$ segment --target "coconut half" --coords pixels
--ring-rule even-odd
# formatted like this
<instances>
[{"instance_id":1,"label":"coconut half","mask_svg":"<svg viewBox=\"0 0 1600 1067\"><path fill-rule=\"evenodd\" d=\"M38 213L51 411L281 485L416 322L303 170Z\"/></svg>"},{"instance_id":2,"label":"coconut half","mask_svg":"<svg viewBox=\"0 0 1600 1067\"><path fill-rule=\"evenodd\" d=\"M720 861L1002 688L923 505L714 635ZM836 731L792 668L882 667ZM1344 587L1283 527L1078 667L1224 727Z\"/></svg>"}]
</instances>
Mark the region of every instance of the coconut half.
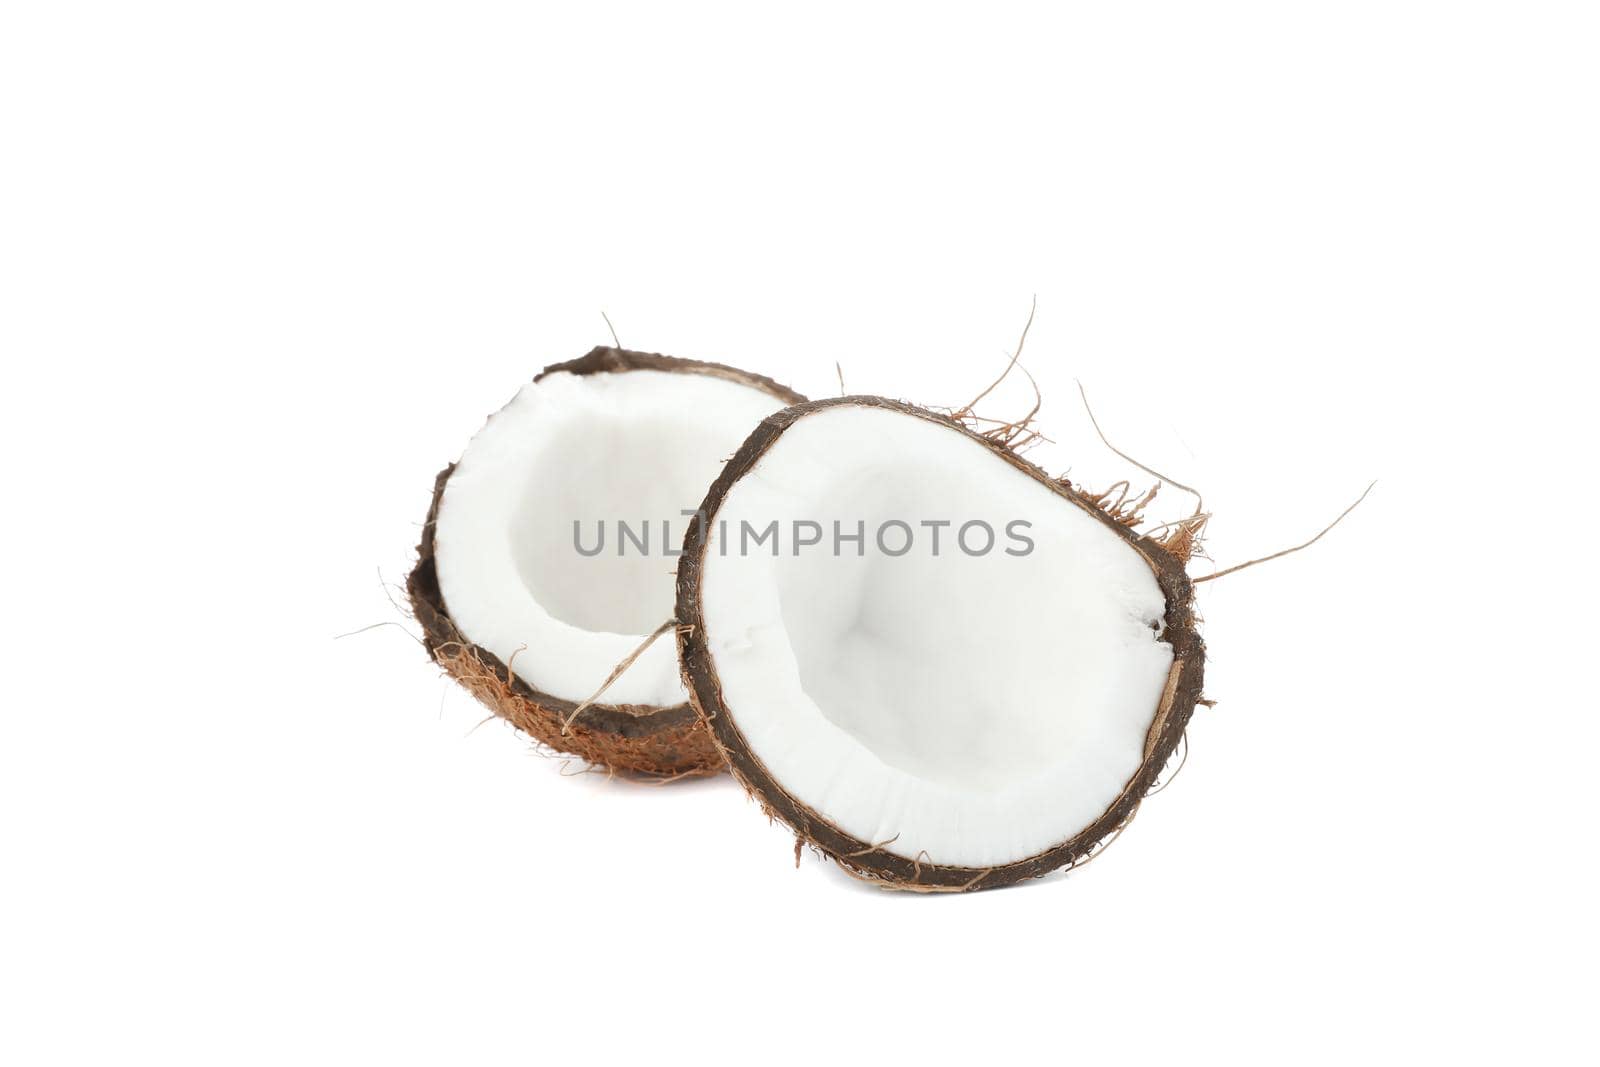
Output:
<instances>
[{"instance_id":1,"label":"coconut half","mask_svg":"<svg viewBox=\"0 0 1600 1067\"><path fill-rule=\"evenodd\" d=\"M1180 740L1202 690L1203 650L1191 606L1192 588L1180 558L1097 507L1095 500L944 415L873 396L802 403L766 418L722 471L702 505L705 521L688 530L677 583L680 654L693 701L734 772L767 812L851 872L893 888L964 890L1002 886L1079 861L1129 819ZM776 521L776 542L755 538Z\"/></svg>"},{"instance_id":2,"label":"coconut half","mask_svg":"<svg viewBox=\"0 0 1600 1067\"><path fill-rule=\"evenodd\" d=\"M719 469L762 417L805 398L769 379L722 365L611 348L597 348L578 360L549 366L478 432L459 461L439 474L408 590L430 656L489 708L547 746L607 767L654 776L714 771L723 762L688 702L671 640L654 642L605 690L603 703L584 704L673 612L673 572L687 517Z\"/></svg>"}]
</instances>

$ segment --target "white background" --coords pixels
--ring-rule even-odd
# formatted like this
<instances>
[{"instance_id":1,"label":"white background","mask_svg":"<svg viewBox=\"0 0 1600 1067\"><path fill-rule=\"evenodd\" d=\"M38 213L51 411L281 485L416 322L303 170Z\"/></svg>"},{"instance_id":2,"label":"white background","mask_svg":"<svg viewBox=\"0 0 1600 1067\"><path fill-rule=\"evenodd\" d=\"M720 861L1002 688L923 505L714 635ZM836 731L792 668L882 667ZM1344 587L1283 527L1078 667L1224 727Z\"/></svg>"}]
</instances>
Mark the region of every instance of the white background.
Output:
<instances>
[{"instance_id":1,"label":"white background","mask_svg":"<svg viewBox=\"0 0 1600 1067\"><path fill-rule=\"evenodd\" d=\"M0 18L0 430L7 455L4 714L0 719L0 1058L9 1063L408 1063L909 1061L1258 1062L1595 1062L1593 378L1600 229L1595 15L1587 4L841 5L8 4ZM1213 708L1197 714L1187 768L1104 858L1072 876L957 899L881 894L807 858L726 779L663 789L562 773L438 676L383 592L406 574L435 471L537 369L606 341L605 309L626 346L742 364L818 396L849 389L959 406L1000 370L1036 292L1040 314L1026 352L1055 442L1032 457L1094 486L1134 473L1092 439L1072 382L1081 377L1118 445L1206 491L1218 566L1301 540L1379 477L1367 504L1312 551L1202 587ZM1012 380L987 408L1020 414L1032 394Z\"/></svg>"}]
</instances>

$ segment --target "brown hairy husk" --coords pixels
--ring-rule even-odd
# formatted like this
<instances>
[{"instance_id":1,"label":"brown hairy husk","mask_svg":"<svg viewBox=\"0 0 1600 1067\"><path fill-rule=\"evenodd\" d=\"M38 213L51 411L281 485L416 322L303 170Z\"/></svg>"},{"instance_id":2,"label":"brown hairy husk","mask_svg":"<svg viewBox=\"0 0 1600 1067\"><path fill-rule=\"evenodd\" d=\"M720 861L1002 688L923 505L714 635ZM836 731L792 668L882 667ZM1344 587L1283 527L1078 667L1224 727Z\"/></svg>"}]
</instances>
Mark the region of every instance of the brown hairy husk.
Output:
<instances>
[{"instance_id":1,"label":"brown hairy husk","mask_svg":"<svg viewBox=\"0 0 1600 1067\"><path fill-rule=\"evenodd\" d=\"M579 704L535 689L491 652L472 643L456 628L438 585L434 539L435 521L454 463L439 473L418 551L418 560L406 583L414 616L423 628L423 644L434 661L487 708L545 746L613 770L655 778L676 778L718 773L724 760L689 703L666 707L591 703L568 725ZM803 396L767 378L723 365L599 346L582 358L548 367L535 380L552 373L616 373L645 369L720 377L764 390L788 405L805 401ZM537 657L538 650L530 649L518 656Z\"/></svg>"},{"instance_id":2,"label":"brown hairy husk","mask_svg":"<svg viewBox=\"0 0 1600 1067\"><path fill-rule=\"evenodd\" d=\"M1202 695L1204 651L1193 603L1193 587L1180 557L1157 540L1137 533L1121 510L1108 514L1106 494L1088 494L1050 475L1017 454L1008 442L1016 436L977 433L957 418L882 397L852 396L805 403L768 416L726 465L701 506L703 521L690 525L678 569L678 634L680 661L693 704L738 781L769 816L786 824L797 836L797 856L802 843L828 857L853 876L886 888L922 892L959 892L999 887L1088 862L1129 823L1173 754ZM888 851L893 842L867 842L849 835L789 794L750 749L726 705L706 640L700 589L708 532L726 495L791 425L808 415L840 404L882 408L938 423L979 443L1047 489L1074 503L1125 539L1149 564L1167 600L1163 638L1173 647L1173 665L1147 734L1143 759L1111 806L1079 833L1042 853L989 869L945 865L924 854L909 858ZM1188 552L1195 530L1176 546Z\"/></svg>"}]
</instances>

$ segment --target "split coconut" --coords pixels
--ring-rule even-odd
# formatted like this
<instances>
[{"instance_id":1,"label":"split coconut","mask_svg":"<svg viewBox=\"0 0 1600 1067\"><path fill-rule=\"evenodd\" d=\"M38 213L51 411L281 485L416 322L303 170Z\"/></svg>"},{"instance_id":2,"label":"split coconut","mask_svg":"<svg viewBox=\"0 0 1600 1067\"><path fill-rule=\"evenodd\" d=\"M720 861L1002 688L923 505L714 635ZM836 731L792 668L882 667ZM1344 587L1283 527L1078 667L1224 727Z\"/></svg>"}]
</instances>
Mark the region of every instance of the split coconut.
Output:
<instances>
[{"instance_id":1,"label":"split coconut","mask_svg":"<svg viewBox=\"0 0 1600 1067\"><path fill-rule=\"evenodd\" d=\"M1000 435L980 436L955 419L884 398L848 397L802 404L767 417L722 470L687 535L677 579L678 642L692 699L735 774L766 811L811 845L854 874L889 887L933 891L993 888L1079 862L1127 822L1172 755L1201 695L1204 656L1180 545L1135 533L1130 518L1020 458Z\"/></svg>"},{"instance_id":2,"label":"split coconut","mask_svg":"<svg viewBox=\"0 0 1600 1067\"><path fill-rule=\"evenodd\" d=\"M671 640L638 649L673 613L673 567L691 510L721 466L763 417L805 398L766 378L722 365L612 348L597 348L580 359L548 367L478 431L460 460L439 474L408 590L428 651L438 664L495 713L553 749L617 770L662 777L719 770L723 760L688 702ZM628 667L605 687L604 702L589 700L623 662Z\"/></svg>"}]
</instances>

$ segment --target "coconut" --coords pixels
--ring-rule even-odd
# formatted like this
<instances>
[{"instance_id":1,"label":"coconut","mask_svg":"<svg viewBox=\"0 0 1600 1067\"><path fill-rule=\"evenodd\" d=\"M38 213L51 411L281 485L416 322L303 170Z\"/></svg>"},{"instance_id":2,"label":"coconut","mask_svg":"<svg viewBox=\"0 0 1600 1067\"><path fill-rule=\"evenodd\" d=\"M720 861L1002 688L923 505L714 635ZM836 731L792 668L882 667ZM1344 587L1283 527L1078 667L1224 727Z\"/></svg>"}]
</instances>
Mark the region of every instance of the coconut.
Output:
<instances>
[{"instance_id":1,"label":"coconut","mask_svg":"<svg viewBox=\"0 0 1600 1067\"><path fill-rule=\"evenodd\" d=\"M675 557L691 510L718 470L762 417L805 398L767 378L718 364L602 347L579 359L547 367L479 431L458 461L439 474L407 592L433 659L492 711L548 747L612 769L664 777L718 770L722 760L688 702L671 641L650 642L671 626Z\"/></svg>"},{"instance_id":2,"label":"coconut","mask_svg":"<svg viewBox=\"0 0 1600 1067\"><path fill-rule=\"evenodd\" d=\"M766 418L723 469L702 505L703 519L688 530L678 570L678 643L691 699L738 779L765 810L807 843L852 873L887 887L932 891L990 889L1080 862L1127 823L1173 754L1201 695L1204 656L1183 559L1195 526L1181 524L1166 544L1135 532L1129 512L1046 473L1008 448L1017 432L978 434L959 420L881 397L847 397L800 404Z\"/></svg>"}]
</instances>

